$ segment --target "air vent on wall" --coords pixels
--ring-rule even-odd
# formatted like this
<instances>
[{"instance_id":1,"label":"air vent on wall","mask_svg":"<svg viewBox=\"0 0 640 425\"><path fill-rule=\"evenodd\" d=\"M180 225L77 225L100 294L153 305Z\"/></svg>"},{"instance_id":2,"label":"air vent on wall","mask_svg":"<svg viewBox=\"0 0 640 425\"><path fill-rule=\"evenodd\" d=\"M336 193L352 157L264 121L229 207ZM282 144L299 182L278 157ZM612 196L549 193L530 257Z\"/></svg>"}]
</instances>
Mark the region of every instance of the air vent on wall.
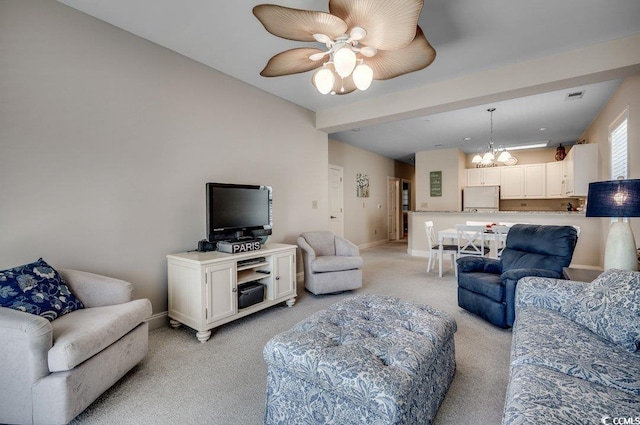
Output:
<instances>
[{"instance_id":1,"label":"air vent on wall","mask_svg":"<svg viewBox=\"0 0 640 425\"><path fill-rule=\"evenodd\" d=\"M584 90L582 91L572 92L567 94L565 100L577 100L583 98L585 92Z\"/></svg>"}]
</instances>

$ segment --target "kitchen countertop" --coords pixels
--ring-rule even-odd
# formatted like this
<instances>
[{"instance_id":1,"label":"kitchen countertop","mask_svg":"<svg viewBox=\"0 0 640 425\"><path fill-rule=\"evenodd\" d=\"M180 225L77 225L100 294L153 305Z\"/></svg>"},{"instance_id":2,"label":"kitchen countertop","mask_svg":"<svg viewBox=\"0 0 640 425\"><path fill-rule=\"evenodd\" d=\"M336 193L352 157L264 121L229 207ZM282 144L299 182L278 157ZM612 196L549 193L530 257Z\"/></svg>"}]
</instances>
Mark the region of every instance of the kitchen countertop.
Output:
<instances>
[{"instance_id":1,"label":"kitchen countertop","mask_svg":"<svg viewBox=\"0 0 640 425\"><path fill-rule=\"evenodd\" d=\"M438 230L453 228L457 225L469 221L489 222L526 223L537 225L565 225L578 226L580 230L580 236L573 255L571 267L602 267L602 260L604 256L605 237L604 232L606 228L604 224L605 219L594 219L587 217L584 211L533 211L514 210L506 211L467 212L461 211L412 211L408 216L408 242L407 251L409 255L427 257L429 253L428 241L424 234L424 221L433 221L434 227Z\"/></svg>"},{"instance_id":2,"label":"kitchen countertop","mask_svg":"<svg viewBox=\"0 0 640 425\"><path fill-rule=\"evenodd\" d=\"M586 216L584 211L577 212L579 211L524 211L520 210L506 211L478 211L474 212L466 211L430 211L418 210L416 211L411 211L411 213L417 213L440 214L463 214L468 215L489 214L493 215L508 214L514 214L557 215L569 215Z\"/></svg>"}]
</instances>

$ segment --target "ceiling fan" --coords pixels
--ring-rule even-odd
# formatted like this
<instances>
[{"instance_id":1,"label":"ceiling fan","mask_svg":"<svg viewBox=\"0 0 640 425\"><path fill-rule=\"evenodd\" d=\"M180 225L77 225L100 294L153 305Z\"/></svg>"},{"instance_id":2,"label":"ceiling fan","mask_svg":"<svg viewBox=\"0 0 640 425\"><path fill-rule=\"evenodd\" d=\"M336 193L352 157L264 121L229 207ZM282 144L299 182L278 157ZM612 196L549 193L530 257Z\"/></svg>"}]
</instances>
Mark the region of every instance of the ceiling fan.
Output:
<instances>
[{"instance_id":1,"label":"ceiling fan","mask_svg":"<svg viewBox=\"0 0 640 425\"><path fill-rule=\"evenodd\" d=\"M274 77L306 72L316 69L311 81L321 94L347 94L357 89L366 90L374 80L385 80L425 68L434 61L436 53L417 24L424 0L329 0L329 12L303 10L268 4L257 5L253 9L253 13L269 33L279 37L295 41L324 43L327 50L307 47L296 48L279 53L272 57L260 74L265 77Z\"/></svg>"}]
</instances>

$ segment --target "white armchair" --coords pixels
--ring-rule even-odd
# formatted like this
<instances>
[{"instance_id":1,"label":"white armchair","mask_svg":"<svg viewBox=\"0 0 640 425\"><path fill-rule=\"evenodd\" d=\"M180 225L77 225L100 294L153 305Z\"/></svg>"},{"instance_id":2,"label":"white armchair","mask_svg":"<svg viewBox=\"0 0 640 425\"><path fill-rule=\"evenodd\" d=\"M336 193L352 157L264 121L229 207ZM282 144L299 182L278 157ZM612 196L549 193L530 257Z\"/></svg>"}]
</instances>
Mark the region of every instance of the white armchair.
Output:
<instances>
[{"instance_id":1,"label":"white armchair","mask_svg":"<svg viewBox=\"0 0 640 425\"><path fill-rule=\"evenodd\" d=\"M359 249L355 244L330 232L322 231L302 233L298 239L298 244L301 249L304 268L305 288L316 295L340 292L355 289L362 287L362 271L363 261L359 254Z\"/></svg>"},{"instance_id":2,"label":"white armchair","mask_svg":"<svg viewBox=\"0 0 640 425\"><path fill-rule=\"evenodd\" d=\"M0 306L0 415L0 423L25 424L64 424L69 422L125 374L145 356L148 346L148 325L145 321L151 314L151 305L148 299L131 300L132 285L128 282L80 271L58 269L72 292L81 300L85 307L62 316L52 321L40 316Z\"/></svg>"}]
</instances>

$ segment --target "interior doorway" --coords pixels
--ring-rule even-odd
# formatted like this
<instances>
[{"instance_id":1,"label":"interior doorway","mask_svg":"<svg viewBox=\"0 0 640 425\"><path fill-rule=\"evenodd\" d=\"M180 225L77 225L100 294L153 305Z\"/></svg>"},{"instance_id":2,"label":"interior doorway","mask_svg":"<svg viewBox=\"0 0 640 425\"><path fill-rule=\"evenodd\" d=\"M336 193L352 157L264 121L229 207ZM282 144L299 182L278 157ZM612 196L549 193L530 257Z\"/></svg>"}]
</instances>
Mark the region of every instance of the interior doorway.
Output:
<instances>
[{"instance_id":1,"label":"interior doorway","mask_svg":"<svg viewBox=\"0 0 640 425\"><path fill-rule=\"evenodd\" d=\"M340 237L344 237L344 223L343 200L343 167L333 165L329 165L328 169L329 185L328 203L329 219L328 230Z\"/></svg>"},{"instance_id":2,"label":"interior doorway","mask_svg":"<svg viewBox=\"0 0 640 425\"><path fill-rule=\"evenodd\" d=\"M400 203L400 179L393 177L388 177L387 215L388 217L388 240L392 241L400 239L400 211L399 207Z\"/></svg>"},{"instance_id":3,"label":"interior doorway","mask_svg":"<svg viewBox=\"0 0 640 425\"><path fill-rule=\"evenodd\" d=\"M409 216L408 212L412 210L412 189L411 187L412 183L410 180L406 180L402 179L401 182L402 187L401 194L401 230L402 238L408 238Z\"/></svg>"}]
</instances>

